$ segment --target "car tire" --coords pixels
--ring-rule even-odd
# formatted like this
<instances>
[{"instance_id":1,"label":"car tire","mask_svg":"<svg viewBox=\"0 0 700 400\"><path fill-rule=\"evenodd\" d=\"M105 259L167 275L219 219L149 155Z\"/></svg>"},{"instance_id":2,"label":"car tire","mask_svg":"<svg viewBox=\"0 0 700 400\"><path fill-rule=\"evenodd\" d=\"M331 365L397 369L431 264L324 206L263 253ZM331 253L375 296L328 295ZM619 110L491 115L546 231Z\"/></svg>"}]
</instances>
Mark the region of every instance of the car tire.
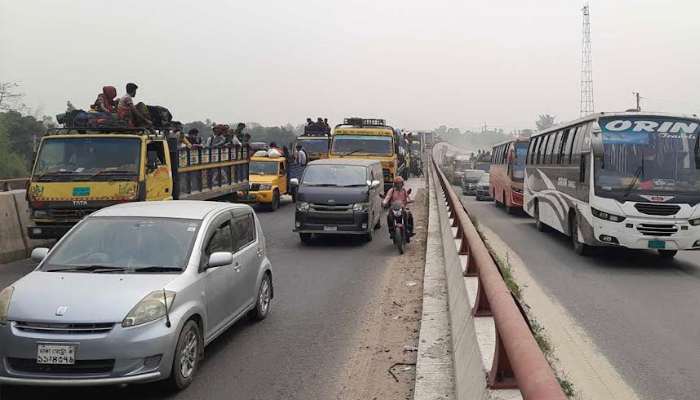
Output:
<instances>
[{"instance_id":1,"label":"car tire","mask_svg":"<svg viewBox=\"0 0 700 400\"><path fill-rule=\"evenodd\" d=\"M678 252L677 250L664 250L660 249L658 250L659 256L663 259L667 259L669 260L674 258Z\"/></svg>"},{"instance_id":2,"label":"car tire","mask_svg":"<svg viewBox=\"0 0 700 400\"><path fill-rule=\"evenodd\" d=\"M173 364L170 376L167 382L168 387L176 391L181 391L191 384L198 368L202 353L203 341L201 333L198 324L192 320L188 320L185 324L181 331L174 351Z\"/></svg>"},{"instance_id":3,"label":"car tire","mask_svg":"<svg viewBox=\"0 0 700 400\"><path fill-rule=\"evenodd\" d=\"M280 194L279 192L276 188L273 193L273 198L269 206L270 210L274 212L275 211L279 208L280 202Z\"/></svg>"},{"instance_id":4,"label":"car tire","mask_svg":"<svg viewBox=\"0 0 700 400\"><path fill-rule=\"evenodd\" d=\"M252 321L263 321L268 315L272 297L272 286L270 276L266 273L264 273L257 294L255 308L248 312L248 318Z\"/></svg>"},{"instance_id":5,"label":"car tire","mask_svg":"<svg viewBox=\"0 0 700 400\"><path fill-rule=\"evenodd\" d=\"M301 242L306 245L309 245L311 241L312 235L311 233L301 233L299 234Z\"/></svg>"}]
</instances>

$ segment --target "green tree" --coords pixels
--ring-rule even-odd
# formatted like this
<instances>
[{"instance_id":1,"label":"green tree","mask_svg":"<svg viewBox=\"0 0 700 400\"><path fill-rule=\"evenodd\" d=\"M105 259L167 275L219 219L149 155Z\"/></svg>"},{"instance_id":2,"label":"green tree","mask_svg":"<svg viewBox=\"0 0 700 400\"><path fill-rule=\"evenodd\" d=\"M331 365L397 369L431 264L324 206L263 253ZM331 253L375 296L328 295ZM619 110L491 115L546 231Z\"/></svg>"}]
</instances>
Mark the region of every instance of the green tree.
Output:
<instances>
[{"instance_id":1,"label":"green tree","mask_svg":"<svg viewBox=\"0 0 700 400\"><path fill-rule=\"evenodd\" d=\"M26 116L16 111L9 111L4 113L0 113L0 124L8 134L10 145L10 151L21 156L25 159L31 159L34 151L35 142L37 143L44 134L46 129L43 123L32 116Z\"/></svg>"},{"instance_id":2,"label":"green tree","mask_svg":"<svg viewBox=\"0 0 700 400\"><path fill-rule=\"evenodd\" d=\"M27 161L19 155L11 151L10 135L4 126L0 125L0 157L2 158L2 162L0 162L0 179L4 179L26 177L29 175Z\"/></svg>"}]
</instances>

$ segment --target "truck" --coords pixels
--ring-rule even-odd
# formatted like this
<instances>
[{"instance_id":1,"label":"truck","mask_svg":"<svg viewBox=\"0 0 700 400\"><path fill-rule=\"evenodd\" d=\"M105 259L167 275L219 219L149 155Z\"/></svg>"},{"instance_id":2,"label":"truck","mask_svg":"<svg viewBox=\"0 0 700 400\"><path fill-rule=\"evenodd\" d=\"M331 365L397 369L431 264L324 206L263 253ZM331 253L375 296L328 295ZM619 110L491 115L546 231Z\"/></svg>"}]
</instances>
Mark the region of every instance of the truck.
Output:
<instances>
[{"instance_id":1,"label":"truck","mask_svg":"<svg viewBox=\"0 0 700 400\"><path fill-rule=\"evenodd\" d=\"M296 138L292 148L292 152L296 152L297 145L301 145L303 149L307 154L308 162L320 159L327 159L330 145L330 135L322 134L308 134L304 133Z\"/></svg>"},{"instance_id":2,"label":"truck","mask_svg":"<svg viewBox=\"0 0 700 400\"><path fill-rule=\"evenodd\" d=\"M27 227L29 237L33 239L59 239L85 216L99 209L116 204L141 201L192 200L237 200L239 192L247 193L249 189L248 174L249 163L247 147L194 148L179 148L177 139L168 137L172 132L167 128L137 128L96 124L87 126L63 127L50 129L40 143L26 194L30 210L31 226Z\"/></svg>"}]
</instances>

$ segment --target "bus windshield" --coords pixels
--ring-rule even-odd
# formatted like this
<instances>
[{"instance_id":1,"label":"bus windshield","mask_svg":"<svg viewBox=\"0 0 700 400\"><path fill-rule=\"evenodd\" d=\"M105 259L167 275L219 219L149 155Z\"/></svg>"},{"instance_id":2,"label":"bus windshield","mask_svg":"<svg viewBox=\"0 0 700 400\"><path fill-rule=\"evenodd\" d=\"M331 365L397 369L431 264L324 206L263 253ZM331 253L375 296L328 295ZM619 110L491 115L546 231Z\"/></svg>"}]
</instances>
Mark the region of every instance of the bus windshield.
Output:
<instances>
[{"instance_id":1,"label":"bus windshield","mask_svg":"<svg viewBox=\"0 0 700 400\"><path fill-rule=\"evenodd\" d=\"M134 175L138 174L141 149L141 142L138 138L82 137L74 138L48 138L43 140L37 160L34 175L40 177L48 179L53 175L76 176L93 175L97 173L106 172Z\"/></svg>"},{"instance_id":2,"label":"bus windshield","mask_svg":"<svg viewBox=\"0 0 700 400\"><path fill-rule=\"evenodd\" d=\"M333 137L331 153L335 155L353 155L388 156L393 156L393 140L391 136L367 135L346 135L340 134Z\"/></svg>"},{"instance_id":3,"label":"bus windshield","mask_svg":"<svg viewBox=\"0 0 700 400\"><path fill-rule=\"evenodd\" d=\"M513 179L521 181L524 179L524 174L526 161L526 157L529 143L525 142L515 142L515 159L513 167Z\"/></svg>"},{"instance_id":4,"label":"bus windshield","mask_svg":"<svg viewBox=\"0 0 700 400\"><path fill-rule=\"evenodd\" d=\"M647 192L668 192L700 194L700 173L698 139L700 128L698 122L665 118L643 119L632 120L628 129L624 129L630 122L626 120L615 120L611 121L612 117L606 120L601 118L600 124L603 135L604 158L595 160L595 188L602 191ZM656 125L658 129L645 129ZM641 123L647 124L638 129Z\"/></svg>"},{"instance_id":5,"label":"bus windshield","mask_svg":"<svg viewBox=\"0 0 700 400\"><path fill-rule=\"evenodd\" d=\"M326 154L328 151L328 139L298 139L296 143L297 145L301 145L303 149L309 154Z\"/></svg>"}]
</instances>

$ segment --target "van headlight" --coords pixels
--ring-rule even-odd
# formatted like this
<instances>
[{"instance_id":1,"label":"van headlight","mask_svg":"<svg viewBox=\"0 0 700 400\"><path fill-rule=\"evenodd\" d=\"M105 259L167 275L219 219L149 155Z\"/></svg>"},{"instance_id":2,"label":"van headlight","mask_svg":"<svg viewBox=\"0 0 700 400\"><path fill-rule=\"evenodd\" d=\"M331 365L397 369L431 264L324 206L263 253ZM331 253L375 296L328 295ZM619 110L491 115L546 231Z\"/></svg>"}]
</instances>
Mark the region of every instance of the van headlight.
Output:
<instances>
[{"instance_id":1,"label":"van headlight","mask_svg":"<svg viewBox=\"0 0 700 400\"><path fill-rule=\"evenodd\" d=\"M690 225L695 226L700 226L700 218L696 218L696 219L689 220Z\"/></svg>"},{"instance_id":2,"label":"van headlight","mask_svg":"<svg viewBox=\"0 0 700 400\"><path fill-rule=\"evenodd\" d=\"M271 188L271 184L260 184L259 189L260 190L270 190Z\"/></svg>"},{"instance_id":3,"label":"van headlight","mask_svg":"<svg viewBox=\"0 0 700 400\"><path fill-rule=\"evenodd\" d=\"M297 210L298 211L304 212L309 211L310 206L308 202L296 202Z\"/></svg>"},{"instance_id":4,"label":"van headlight","mask_svg":"<svg viewBox=\"0 0 700 400\"><path fill-rule=\"evenodd\" d=\"M621 222L625 220L627 218L620 216L601 211L597 210L598 209L591 208L591 212L595 217L613 222Z\"/></svg>"},{"instance_id":5,"label":"van headlight","mask_svg":"<svg viewBox=\"0 0 700 400\"><path fill-rule=\"evenodd\" d=\"M367 212L369 209L369 203L355 203L353 206L353 211L358 212Z\"/></svg>"},{"instance_id":6,"label":"van headlight","mask_svg":"<svg viewBox=\"0 0 700 400\"><path fill-rule=\"evenodd\" d=\"M139 325L154 321L166 315L166 311L169 312L175 297L175 292L171 291L158 290L152 292L142 299L128 314L124 319L122 323L122 327L130 327Z\"/></svg>"},{"instance_id":7,"label":"van headlight","mask_svg":"<svg viewBox=\"0 0 700 400\"><path fill-rule=\"evenodd\" d=\"M7 321L9 311L9 307L12 295L14 291L14 287L10 286L0 291L0 325L5 325Z\"/></svg>"}]
</instances>

